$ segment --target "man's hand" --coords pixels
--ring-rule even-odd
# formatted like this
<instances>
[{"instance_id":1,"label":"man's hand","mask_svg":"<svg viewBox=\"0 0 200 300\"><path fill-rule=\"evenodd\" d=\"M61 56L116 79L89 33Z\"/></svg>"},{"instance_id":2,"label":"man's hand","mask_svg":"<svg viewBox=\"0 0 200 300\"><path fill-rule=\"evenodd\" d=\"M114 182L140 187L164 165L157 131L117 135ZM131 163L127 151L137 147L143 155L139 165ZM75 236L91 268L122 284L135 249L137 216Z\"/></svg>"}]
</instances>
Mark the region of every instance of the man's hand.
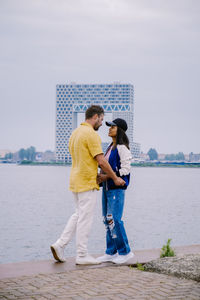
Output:
<instances>
[{"instance_id":1,"label":"man's hand","mask_svg":"<svg viewBox=\"0 0 200 300\"><path fill-rule=\"evenodd\" d=\"M120 186L121 186L125 185L125 181L119 177L116 176L116 175L109 164L106 159L105 159L103 154L99 154L95 156L95 159L97 160L99 167L105 172L109 179L110 178L114 181L115 185Z\"/></svg>"},{"instance_id":2,"label":"man's hand","mask_svg":"<svg viewBox=\"0 0 200 300\"><path fill-rule=\"evenodd\" d=\"M99 184L105 181L109 178L107 174L105 174L99 173L97 176L97 183ZM118 177L117 176L115 180L113 180L115 184L115 185L120 186L124 186L125 182L122 178Z\"/></svg>"},{"instance_id":3,"label":"man's hand","mask_svg":"<svg viewBox=\"0 0 200 300\"><path fill-rule=\"evenodd\" d=\"M120 186L124 186L125 184L125 182L122 178L118 177L114 180L115 185Z\"/></svg>"}]
</instances>

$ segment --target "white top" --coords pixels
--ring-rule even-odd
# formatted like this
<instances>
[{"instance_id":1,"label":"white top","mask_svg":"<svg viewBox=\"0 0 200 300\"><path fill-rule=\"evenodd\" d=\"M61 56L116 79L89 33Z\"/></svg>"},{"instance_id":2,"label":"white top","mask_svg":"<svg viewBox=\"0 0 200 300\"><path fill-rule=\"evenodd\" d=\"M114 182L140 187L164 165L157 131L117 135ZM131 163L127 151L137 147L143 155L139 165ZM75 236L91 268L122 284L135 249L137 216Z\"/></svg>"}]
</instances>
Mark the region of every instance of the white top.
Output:
<instances>
[{"instance_id":1,"label":"white top","mask_svg":"<svg viewBox=\"0 0 200 300\"><path fill-rule=\"evenodd\" d=\"M120 175L120 176L127 175L130 173L131 167L131 162L132 156L130 150L124 145L119 145L118 143L117 147L120 159L121 165L121 167L119 171Z\"/></svg>"}]
</instances>

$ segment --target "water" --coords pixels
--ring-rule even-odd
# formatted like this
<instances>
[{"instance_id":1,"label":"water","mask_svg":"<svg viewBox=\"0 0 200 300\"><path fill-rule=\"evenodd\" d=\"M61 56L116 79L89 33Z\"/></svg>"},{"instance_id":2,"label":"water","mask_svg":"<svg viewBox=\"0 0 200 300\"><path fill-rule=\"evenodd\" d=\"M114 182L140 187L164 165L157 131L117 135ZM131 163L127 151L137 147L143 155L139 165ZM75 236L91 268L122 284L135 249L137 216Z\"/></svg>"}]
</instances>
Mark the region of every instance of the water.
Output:
<instances>
[{"instance_id":1,"label":"water","mask_svg":"<svg viewBox=\"0 0 200 300\"><path fill-rule=\"evenodd\" d=\"M6 165L0 164L0 232L1 236L0 251L0 263L50 259L51 255L49 247L56 240L63 229L68 219L75 209L71 193L68 189L70 167L58 166L28 166ZM126 193L126 201L124 213L125 225L130 244L133 249L144 249L160 247L165 243L168 238L172 238L172 245L187 245L200 243L200 224L199 220L200 212L200 169L172 168L132 168L131 183ZM101 192L99 192L92 230L90 235L89 248L90 253L103 253L105 248L105 231L101 215ZM75 242L74 239L66 248L66 256L75 256Z\"/></svg>"}]
</instances>

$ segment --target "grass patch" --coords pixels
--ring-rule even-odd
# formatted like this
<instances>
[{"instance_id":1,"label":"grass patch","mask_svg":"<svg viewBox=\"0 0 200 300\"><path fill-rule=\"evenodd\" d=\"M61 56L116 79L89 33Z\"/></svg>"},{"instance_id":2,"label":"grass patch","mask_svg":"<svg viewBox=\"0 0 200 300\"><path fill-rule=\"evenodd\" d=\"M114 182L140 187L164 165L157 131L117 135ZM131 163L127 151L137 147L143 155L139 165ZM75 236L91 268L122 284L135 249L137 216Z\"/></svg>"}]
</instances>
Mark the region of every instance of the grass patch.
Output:
<instances>
[{"instance_id":1,"label":"grass patch","mask_svg":"<svg viewBox=\"0 0 200 300\"><path fill-rule=\"evenodd\" d=\"M171 239L168 239L167 244L162 247L160 255L161 259L163 257L171 257L175 256L175 251L171 248L170 243L171 243Z\"/></svg>"},{"instance_id":2,"label":"grass patch","mask_svg":"<svg viewBox=\"0 0 200 300\"><path fill-rule=\"evenodd\" d=\"M145 270L143 265L142 264L137 262L136 264L136 268L141 271L144 271Z\"/></svg>"}]
</instances>

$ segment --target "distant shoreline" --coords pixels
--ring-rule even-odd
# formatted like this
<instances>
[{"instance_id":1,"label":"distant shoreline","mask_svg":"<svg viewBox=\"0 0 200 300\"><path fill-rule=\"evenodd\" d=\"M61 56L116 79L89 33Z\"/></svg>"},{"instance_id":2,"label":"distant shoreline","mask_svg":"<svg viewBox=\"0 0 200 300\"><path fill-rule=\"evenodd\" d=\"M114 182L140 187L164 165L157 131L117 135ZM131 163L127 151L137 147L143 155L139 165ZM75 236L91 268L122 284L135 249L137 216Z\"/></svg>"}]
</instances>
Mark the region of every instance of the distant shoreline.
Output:
<instances>
[{"instance_id":1,"label":"distant shoreline","mask_svg":"<svg viewBox=\"0 0 200 300\"><path fill-rule=\"evenodd\" d=\"M143 163L131 163L131 166L138 167L165 167L182 168L200 168L200 163L196 163L176 162L147 162Z\"/></svg>"},{"instance_id":2,"label":"distant shoreline","mask_svg":"<svg viewBox=\"0 0 200 300\"><path fill-rule=\"evenodd\" d=\"M140 162L136 163L131 163L131 166L136 167L163 167L168 168L166 167L173 168L200 168L200 162L196 163L178 162L145 162L141 163ZM22 166L71 166L71 163L53 162L35 162L27 161L23 161L20 163L16 163L0 162L2 164L16 164Z\"/></svg>"}]
</instances>

